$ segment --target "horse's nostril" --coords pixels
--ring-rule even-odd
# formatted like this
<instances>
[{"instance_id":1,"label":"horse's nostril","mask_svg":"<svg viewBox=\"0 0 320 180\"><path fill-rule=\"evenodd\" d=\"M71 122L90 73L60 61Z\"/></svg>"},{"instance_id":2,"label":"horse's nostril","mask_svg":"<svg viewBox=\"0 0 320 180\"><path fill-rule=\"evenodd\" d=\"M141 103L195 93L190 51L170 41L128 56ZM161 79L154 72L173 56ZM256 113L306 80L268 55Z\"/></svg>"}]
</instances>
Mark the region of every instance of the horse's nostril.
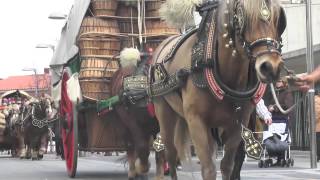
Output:
<instances>
[{"instance_id":1,"label":"horse's nostril","mask_svg":"<svg viewBox=\"0 0 320 180\"><path fill-rule=\"evenodd\" d=\"M269 62L264 62L260 65L260 69L261 73L269 79L270 78L273 76L273 68L271 63Z\"/></svg>"},{"instance_id":2,"label":"horse's nostril","mask_svg":"<svg viewBox=\"0 0 320 180\"><path fill-rule=\"evenodd\" d=\"M272 72L272 67L271 63L267 62L265 62L261 64L260 69L262 73Z\"/></svg>"}]
</instances>

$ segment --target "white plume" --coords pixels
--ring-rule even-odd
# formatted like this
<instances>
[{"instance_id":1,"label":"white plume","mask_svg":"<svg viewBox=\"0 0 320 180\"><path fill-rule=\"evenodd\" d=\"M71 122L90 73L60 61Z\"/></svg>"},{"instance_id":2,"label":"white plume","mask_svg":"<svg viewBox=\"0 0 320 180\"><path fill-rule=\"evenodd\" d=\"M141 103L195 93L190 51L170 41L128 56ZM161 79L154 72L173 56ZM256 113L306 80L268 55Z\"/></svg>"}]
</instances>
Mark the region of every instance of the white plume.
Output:
<instances>
[{"instance_id":1,"label":"white plume","mask_svg":"<svg viewBox=\"0 0 320 180\"><path fill-rule=\"evenodd\" d=\"M200 5L202 4L202 0L167 0L163 5L162 3L160 10L159 9L160 15L169 25L170 25L174 26L178 28L181 28L187 25L192 25L194 24L193 19L193 12L195 11L195 7Z\"/></svg>"},{"instance_id":2,"label":"white plume","mask_svg":"<svg viewBox=\"0 0 320 180\"><path fill-rule=\"evenodd\" d=\"M120 63L122 67L126 67L132 65L137 66L137 62L140 61L140 53L138 49L134 48L124 48L120 53Z\"/></svg>"}]
</instances>

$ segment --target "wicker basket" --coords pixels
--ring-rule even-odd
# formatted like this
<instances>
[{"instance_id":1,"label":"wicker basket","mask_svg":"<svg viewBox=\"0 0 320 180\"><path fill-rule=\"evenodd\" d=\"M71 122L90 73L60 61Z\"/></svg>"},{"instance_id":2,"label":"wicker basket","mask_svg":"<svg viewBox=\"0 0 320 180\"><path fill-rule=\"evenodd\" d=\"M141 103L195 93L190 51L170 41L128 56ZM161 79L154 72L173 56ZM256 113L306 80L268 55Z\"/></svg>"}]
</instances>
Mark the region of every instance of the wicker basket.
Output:
<instances>
[{"instance_id":1,"label":"wicker basket","mask_svg":"<svg viewBox=\"0 0 320 180\"><path fill-rule=\"evenodd\" d=\"M83 97L94 100L98 100L105 99L109 97L110 97L110 80L114 73L114 72L118 70L119 66L118 62L114 59L110 58L97 58L93 57L91 58L83 58L81 62L81 66L79 76L79 80L81 89L83 96Z\"/></svg>"},{"instance_id":2,"label":"wicker basket","mask_svg":"<svg viewBox=\"0 0 320 180\"><path fill-rule=\"evenodd\" d=\"M120 50L120 39L112 38L80 38L78 42L80 50L80 54L82 57L99 55L100 56L106 55L113 56L119 54Z\"/></svg>"},{"instance_id":3,"label":"wicker basket","mask_svg":"<svg viewBox=\"0 0 320 180\"><path fill-rule=\"evenodd\" d=\"M101 58L92 57L88 58L83 58L81 61L81 65L79 77L80 79L83 78L110 78L113 76L114 72L118 70L119 69L119 65L117 60L111 58Z\"/></svg>"},{"instance_id":4,"label":"wicker basket","mask_svg":"<svg viewBox=\"0 0 320 180\"><path fill-rule=\"evenodd\" d=\"M134 37L128 37L124 38L121 38L121 49L126 48L137 47L138 45L138 38Z\"/></svg>"},{"instance_id":5,"label":"wicker basket","mask_svg":"<svg viewBox=\"0 0 320 180\"><path fill-rule=\"evenodd\" d=\"M95 35L108 36L106 35L115 36L119 36L119 30L118 23L116 19L108 18L110 19L102 19L94 17L85 17L83 20L81 25L79 35L80 33L80 38L86 37L90 36L91 37Z\"/></svg>"},{"instance_id":6,"label":"wicker basket","mask_svg":"<svg viewBox=\"0 0 320 180\"><path fill-rule=\"evenodd\" d=\"M92 0L91 5L92 3L92 9L94 16L98 16L96 17L103 16L113 16L115 15L118 3L117 0Z\"/></svg>"},{"instance_id":7,"label":"wicker basket","mask_svg":"<svg viewBox=\"0 0 320 180\"><path fill-rule=\"evenodd\" d=\"M116 15L117 15L117 19L120 33L123 34L137 34L138 32L138 19L137 21L138 12L136 7L123 5L124 4L119 4Z\"/></svg>"},{"instance_id":8,"label":"wicker basket","mask_svg":"<svg viewBox=\"0 0 320 180\"><path fill-rule=\"evenodd\" d=\"M84 98L92 100L99 100L106 99L110 97L111 89L110 80L109 80L105 78L80 78L79 81L81 89L82 94Z\"/></svg>"},{"instance_id":9,"label":"wicker basket","mask_svg":"<svg viewBox=\"0 0 320 180\"><path fill-rule=\"evenodd\" d=\"M154 19L147 19L146 24L146 30L145 35L148 36L167 36L172 35L179 34L179 32L176 28L168 26L165 21Z\"/></svg>"},{"instance_id":10,"label":"wicker basket","mask_svg":"<svg viewBox=\"0 0 320 180\"><path fill-rule=\"evenodd\" d=\"M116 13L116 16L125 17L137 17L138 15L138 11L136 6L129 6L125 4L121 3L119 3Z\"/></svg>"},{"instance_id":11,"label":"wicker basket","mask_svg":"<svg viewBox=\"0 0 320 180\"><path fill-rule=\"evenodd\" d=\"M146 8L145 6L146 12L146 17L158 17L160 16L159 11L159 10L161 6L165 1L157 0L153 0L155 1L146 1Z\"/></svg>"}]
</instances>

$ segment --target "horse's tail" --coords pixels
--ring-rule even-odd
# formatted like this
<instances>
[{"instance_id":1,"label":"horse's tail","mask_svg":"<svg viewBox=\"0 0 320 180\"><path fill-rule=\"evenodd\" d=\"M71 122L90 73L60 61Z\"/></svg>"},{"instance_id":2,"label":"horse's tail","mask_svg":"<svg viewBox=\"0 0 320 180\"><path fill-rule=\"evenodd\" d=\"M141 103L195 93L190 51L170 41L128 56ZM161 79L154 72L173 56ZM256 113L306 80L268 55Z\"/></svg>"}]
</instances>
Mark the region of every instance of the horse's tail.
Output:
<instances>
[{"instance_id":1,"label":"horse's tail","mask_svg":"<svg viewBox=\"0 0 320 180\"><path fill-rule=\"evenodd\" d=\"M135 66L137 66L138 61L140 61L140 54L139 50L138 50L135 48L124 48L120 53L120 61L121 67Z\"/></svg>"},{"instance_id":2,"label":"horse's tail","mask_svg":"<svg viewBox=\"0 0 320 180\"><path fill-rule=\"evenodd\" d=\"M181 159L179 160L191 159L190 146L189 142L190 142L188 126L186 122L183 118L178 118L178 120L176 124L175 131L174 139L174 143L177 149L178 155L178 157Z\"/></svg>"},{"instance_id":3,"label":"horse's tail","mask_svg":"<svg viewBox=\"0 0 320 180\"><path fill-rule=\"evenodd\" d=\"M182 28L187 25L191 25L194 24L193 17L193 12L195 11L195 7L201 5L203 0L169 0L162 4L160 9L159 11L161 17L169 24L179 28Z\"/></svg>"}]
</instances>

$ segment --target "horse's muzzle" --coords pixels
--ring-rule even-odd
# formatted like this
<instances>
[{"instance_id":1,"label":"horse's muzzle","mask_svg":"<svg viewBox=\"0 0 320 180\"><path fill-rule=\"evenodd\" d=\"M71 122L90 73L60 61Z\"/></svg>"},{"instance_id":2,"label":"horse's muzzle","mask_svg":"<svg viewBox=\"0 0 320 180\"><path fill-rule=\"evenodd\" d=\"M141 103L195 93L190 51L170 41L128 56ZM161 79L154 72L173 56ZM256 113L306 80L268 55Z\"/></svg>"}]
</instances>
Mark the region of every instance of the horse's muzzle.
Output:
<instances>
[{"instance_id":1,"label":"horse's muzzle","mask_svg":"<svg viewBox=\"0 0 320 180\"><path fill-rule=\"evenodd\" d=\"M269 61L265 61L260 64L260 65L257 69L258 75L260 80L265 83L268 83L276 81L278 78L279 80L280 72L280 68L282 63L277 63L279 64L274 65L270 62Z\"/></svg>"}]
</instances>

